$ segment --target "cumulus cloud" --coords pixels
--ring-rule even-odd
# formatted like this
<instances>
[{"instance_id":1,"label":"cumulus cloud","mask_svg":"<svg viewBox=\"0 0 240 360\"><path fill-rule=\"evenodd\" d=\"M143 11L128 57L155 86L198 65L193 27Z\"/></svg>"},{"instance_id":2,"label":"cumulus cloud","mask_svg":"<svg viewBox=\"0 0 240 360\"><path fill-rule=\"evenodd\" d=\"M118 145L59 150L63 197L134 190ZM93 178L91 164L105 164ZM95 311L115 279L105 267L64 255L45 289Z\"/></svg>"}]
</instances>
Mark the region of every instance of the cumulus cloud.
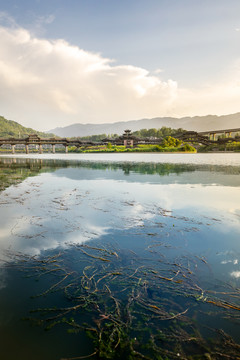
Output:
<instances>
[{"instance_id":1,"label":"cumulus cloud","mask_svg":"<svg viewBox=\"0 0 240 360\"><path fill-rule=\"evenodd\" d=\"M33 36L28 30L14 26L8 27L4 26L0 27L0 113L9 119L13 119L25 125L38 129L46 130L58 126L64 126L74 123L94 123L111 122L160 116L178 116L227 112L239 111L239 103L240 89L239 78L224 84L220 84L196 91L179 88L177 82L173 80L162 81L159 76L160 70L156 71L154 76L145 69L129 65L115 65L114 61L104 57L100 54L86 51L70 44L63 39L51 40L44 39ZM54 17L49 17L46 21L53 21Z\"/></svg>"},{"instance_id":2,"label":"cumulus cloud","mask_svg":"<svg viewBox=\"0 0 240 360\"><path fill-rule=\"evenodd\" d=\"M103 57L99 54L87 52L60 39L51 41L32 37L27 30L20 28L9 29L1 26L0 31L0 104L1 112L15 119L20 119L22 123L37 127L47 128L74 122L111 122L125 119L138 118L146 116L153 116L161 112L167 111L176 96L177 88L176 82L172 81L163 82L157 77L149 75L148 71L134 66L114 66L112 60Z\"/></svg>"}]
</instances>

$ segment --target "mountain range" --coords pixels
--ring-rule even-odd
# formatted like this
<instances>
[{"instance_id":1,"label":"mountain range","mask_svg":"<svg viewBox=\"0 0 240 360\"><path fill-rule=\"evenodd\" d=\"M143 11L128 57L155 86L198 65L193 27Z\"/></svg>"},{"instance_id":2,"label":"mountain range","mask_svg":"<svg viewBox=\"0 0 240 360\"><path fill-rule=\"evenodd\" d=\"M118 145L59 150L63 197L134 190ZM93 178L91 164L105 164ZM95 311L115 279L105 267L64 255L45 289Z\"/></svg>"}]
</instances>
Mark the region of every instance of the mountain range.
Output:
<instances>
[{"instance_id":1,"label":"mountain range","mask_svg":"<svg viewBox=\"0 0 240 360\"><path fill-rule=\"evenodd\" d=\"M240 113L235 114L218 116L214 115L201 116L177 118L169 117L160 117L149 119L134 120L111 123L95 124L84 124L78 123L63 127L57 127L46 132L49 133L53 133L58 136L63 137L79 137L102 134L122 134L126 128L133 131L142 130L140 129L160 128L164 126L173 128L174 129L182 128L186 130L201 131L218 130L236 128L240 128Z\"/></svg>"},{"instance_id":2,"label":"mountain range","mask_svg":"<svg viewBox=\"0 0 240 360\"><path fill-rule=\"evenodd\" d=\"M144 129L149 129L154 128L158 129L164 126L174 129L182 128L186 130L203 131L218 130L227 129L240 128L240 113L218 116L214 115L176 118L166 117L126 121L112 123L96 124L83 124L79 123L70 125L65 127L58 127L49 131L43 132L39 132L31 128L27 128L14 121L5 119L3 116L0 116L0 137L23 137L28 134L35 133L42 137L51 137L55 135L62 137L81 137L94 135L107 134L105 135L116 134L121 135L125 129L129 129L133 131Z\"/></svg>"}]
</instances>

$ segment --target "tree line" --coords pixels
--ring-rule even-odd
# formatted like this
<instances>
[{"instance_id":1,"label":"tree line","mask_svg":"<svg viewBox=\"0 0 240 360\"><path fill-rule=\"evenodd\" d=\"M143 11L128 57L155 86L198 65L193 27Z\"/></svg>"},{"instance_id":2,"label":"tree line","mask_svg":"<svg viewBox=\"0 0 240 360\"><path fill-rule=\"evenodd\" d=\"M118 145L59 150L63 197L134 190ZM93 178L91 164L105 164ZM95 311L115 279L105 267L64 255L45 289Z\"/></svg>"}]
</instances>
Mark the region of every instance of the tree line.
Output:
<instances>
[{"instance_id":1,"label":"tree line","mask_svg":"<svg viewBox=\"0 0 240 360\"><path fill-rule=\"evenodd\" d=\"M152 137L155 138L164 138L168 136L173 136L173 138L175 134L184 132L185 130L181 128L177 129L171 129L173 128L162 126L164 127L162 127L158 129L154 128L148 129L143 129L132 132L133 135L140 138ZM75 137L71 139L77 139L91 141L100 141L106 138L113 139L119 137L119 134L114 133L116 134L103 134L95 135L80 137Z\"/></svg>"}]
</instances>

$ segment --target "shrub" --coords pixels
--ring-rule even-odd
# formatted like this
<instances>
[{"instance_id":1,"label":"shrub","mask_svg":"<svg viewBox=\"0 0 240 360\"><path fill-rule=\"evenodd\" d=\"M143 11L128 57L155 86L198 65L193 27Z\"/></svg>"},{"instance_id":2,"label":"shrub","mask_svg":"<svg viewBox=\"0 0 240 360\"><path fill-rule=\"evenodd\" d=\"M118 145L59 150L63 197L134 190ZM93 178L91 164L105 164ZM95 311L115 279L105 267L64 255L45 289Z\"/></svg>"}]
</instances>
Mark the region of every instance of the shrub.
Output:
<instances>
[{"instance_id":1,"label":"shrub","mask_svg":"<svg viewBox=\"0 0 240 360\"><path fill-rule=\"evenodd\" d=\"M181 146L179 150L186 152L196 152L196 149L192 146L189 144L188 143L184 144L182 147Z\"/></svg>"},{"instance_id":2,"label":"shrub","mask_svg":"<svg viewBox=\"0 0 240 360\"><path fill-rule=\"evenodd\" d=\"M163 145L161 146L166 147L177 147L181 145L182 143L182 141L173 137L169 136L167 136L163 141Z\"/></svg>"}]
</instances>

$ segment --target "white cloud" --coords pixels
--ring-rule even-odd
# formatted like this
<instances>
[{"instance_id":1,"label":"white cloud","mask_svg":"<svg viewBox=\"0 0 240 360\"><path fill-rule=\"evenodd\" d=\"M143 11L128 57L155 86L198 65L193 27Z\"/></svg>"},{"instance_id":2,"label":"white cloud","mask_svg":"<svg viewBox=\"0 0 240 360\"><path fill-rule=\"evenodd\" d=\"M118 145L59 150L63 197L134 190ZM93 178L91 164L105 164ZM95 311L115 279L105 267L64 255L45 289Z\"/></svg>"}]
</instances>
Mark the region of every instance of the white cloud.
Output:
<instances>
[{"instance_id":1,"label":"white cloud","mask_svg":"<svg viewBox=\"0 0 240 360\"><path fill-rule=\"evenodd\" d=\"M0 113L6 117L37 129L48 129L58 126L63 126L77 122L84 123L90 123L113 122L147 117L166 116L176 116L230 113L239 111L240 85L239 71L235 72L230 80L226 80L222 83L208 86L198 90L184 89L179 88L177 82L173 80L163 81L158 77L159 69L153 77L147 70L138 67L127 65L115 65L113 61L98 54L85 51L61 39L51 41L32 36L30 32L15 25L11 27L0 27ZM50 22L55 19L51 16L40 20L44 22Z\"/></svg>"},{"instance_id":2,"label":"white cloud","mask_svg":"<svg viewBox=\"0 0 240 360\"><path fill-rule=\"evenodd\" d=\"M233 259L235 260L225 260L221 261L221 264L226 264L233 263L235 265L239 264L238 263L238 259Z\"/></svg>"},{"instance_id":3,"label":"white cloud","mask_svg":"<svg viewBox=\"0 0 240 360\"><path fill-rule=\"evenodd\" d=\"M230 273L231 276L237 279L240 278L240 271L234 271Z\"/></svg>"},{"instance_id":4,"label":"white cloud","mask_svg":"<svg viewBox=\"0 0 240 360\"><path fill-rule=\"evenodd\" d=\"M159 68L155 70L155 73L158 74L163 72L163 69Z\"/></svg>"},{"instance_id":5,"label":"white cloud","mask_svg":"<svg viewBox=\"0 0 240 360\"><path fill-rule=\"evenodd\" d=\"M12 29L0 27L0 103L1 113L18 121L36 128L48 128L74 122L109 122L146 116L153 116L167 111L176 95L177 85L174 81L161 82L158 77L150 76L146 70L132 66L113 66L112 60L104 58L99 54L87 52L60 39L52 41L32 37L28 31L20 28Z\"/></svg>"}]
</instances>

